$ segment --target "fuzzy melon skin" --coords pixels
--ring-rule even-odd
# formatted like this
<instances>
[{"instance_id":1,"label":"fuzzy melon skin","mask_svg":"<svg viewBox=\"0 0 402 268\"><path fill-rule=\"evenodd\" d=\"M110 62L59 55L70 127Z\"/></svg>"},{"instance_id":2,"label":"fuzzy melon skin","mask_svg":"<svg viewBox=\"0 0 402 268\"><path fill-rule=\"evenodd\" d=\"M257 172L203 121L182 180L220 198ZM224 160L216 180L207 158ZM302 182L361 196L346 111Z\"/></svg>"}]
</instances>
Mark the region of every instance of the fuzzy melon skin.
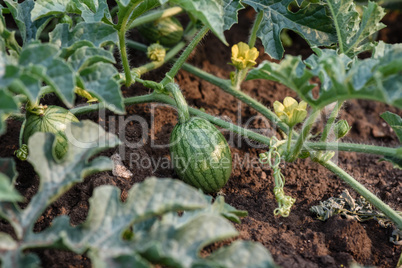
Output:
<instances>
[{"instance_id":1,"label":"fuzzy melon skin","mask_svg":"<svg viewBox=\"0 0 402 268\"><path fill-rule=\"evenodd\" d=\"M230 149L226 140L219 130L207 120L193 116L190 120L182 124L178 123L173 130L170 139L170 149L172 162L175 170L181 180L188 184L201 189L206 193L214 193L220 190L227 182L230 176L232 169L232 159Z\"/></svg>"},{"instance_id":2,"label":"fuzzy melon skin","mask_svg":"<svg viewBox=\"0 0 402 268\"><path fill-rule=\"evenodd\" d=\"M22 136L22 143L27 144L29 139L35 132L46 132L55 134L56 141L55 148L56 157L60 159L64 156L68 149L68 144L66 136L64 132L68 123L73 122L79 122L79 120L68 110L58 106L48 106L45 110L43 115L38 115L33 113L27 112L26 119L24 123L24 128Z\"/></svg>"}]
</instances>

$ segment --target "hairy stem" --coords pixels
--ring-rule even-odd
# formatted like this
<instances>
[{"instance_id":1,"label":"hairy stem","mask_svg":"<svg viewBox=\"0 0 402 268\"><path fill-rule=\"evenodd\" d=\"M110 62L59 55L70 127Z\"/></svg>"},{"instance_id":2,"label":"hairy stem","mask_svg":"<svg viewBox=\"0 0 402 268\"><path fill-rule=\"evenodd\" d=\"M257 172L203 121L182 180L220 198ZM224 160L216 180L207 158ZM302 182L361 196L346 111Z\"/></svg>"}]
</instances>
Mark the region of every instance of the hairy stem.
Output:
<instances>
[{"instance_id":1,"label":"hairy stem","mask_svg":"<svg viewBox=\"0 0 402 268\"><path fill-rule=\"evenodd\" d=\"M158 19L160 19L168 17L173 16L182 12L184 10L180 7L173 7L163 10L161 10L150 13L137 18L136 20L129 25L128 29L131 29L143 24L154 21Z\"/></svg>"},{"instance_id":2,"label":"hairy stem","mask_svg":"<svg viewBox=\"0 0 402 268\"><path fill-rule=\"evenodd\" d=\"M117 23L116 28L118 30L119 44L120 53L125 75L125 85L130 87L132 80L128 58L127 53L125 40L125 36L127 28L127 24L132 12L136 7L140 1L141 0L136 0L135 2L134 0L129 3L124 12L124 14L122 20Z\"/></svg>"},{"instance_id":3,"label":"hairy stem","mask_svg":"<svg viewBox=\"0 0 402 268\"><path fill-rule=\"evenodd\" d=\"M228 93L238 99L242 101L256 110L275 124L278 125L281 130L288 134L290 128L286 124L280 121L276 114L259 102L254 99L243 92L234 88L231 84L230 80L226 80L221 78L219 78L200 69L189 64L184 64L183 69L219 87L224 91ZM298 135L294 132L295 136Z\"/></svg>"},{"instance_id":4,"label":"hairy stem","mask_svg":"<svg viewBox=\"0 0 402 268\"><path fill-rule=\"evenodd\" d=\"M255 46L257 30L258 30L263 17L264 13L263 11L260 11L257 15L254 22L249 39L249 40L248 44L250 48L254 47Z\"/></svg>"},{"instance_id":5,"label":"hairy stem","mask_svg":"<svg viewBox=\"0 0 402 268\"><path fill-rule=\"evenodd\" d=\"M362 184L357 181L346 172L342 169L330 161L325 162L319 161L319 163L337 175L348 184L361 195L378 209L381 211L396 224L398 228L402 229L402 217L386 204L375 195L365 188Z\"/></svg>"},{"instance_id":6,"label":"hairy stem","mask_svg":"<svg viewBox=\"0 0 402 268\"><path fill-rule=\"evenodd\" d=\"M190 120L190 115L188 109L188 105L178 85L174 83L168 83L165 87L173 96L176 103L176 105L178 113L179 122L182 124Z\"/></svg>"},{"instance_id":7,"label":"hairy stem","mask_svg":"<svg viewBox=\"0 0 402 268\"><path fill-rule=\"evenodd\" d=\"M305 142L316 119L320 113L319 111L315 110L314 110L303 124L302 132L300 134L289 156L289 157L288 161L291 162L295 161L301 150Z\"/></svg>"},{"instance_id":8,"label":"hairy stem","mask_svg":"<svg viewBox=\"0 0 402 268\"><path fill-rule=\"evenodd\" d=\"M336 119L343 104L343 103L344 102L340 101L338 102L337 102L328 119L325 126L321 136L320 141L325 142L327 139L330 131Z\"/></svg>"},{"instance_id":9,"label":"hairy stem","mask_svg":"<svg viewBox=\"0 0 402 268\"><path fill-rule=\"evenodd\" d=\"M372 154L384 156L388 156L395 157L397 156L397 148L394 148L378 146L362 144L349 143L335 142L305 142L303 150L316 150L321 151L332 150L337 151L352 152Z\"/></svg>"},{"instance_id":10,"label":"hairy stem","mask_svg":"<svg viewBox=\"0 0 402 268\"><path fill-rule=\"evenodd\" d=\"M171 69L166 75L164 79L161 82L162 85L165 85L170 82L181 68L182 66L201 40L208 33L209 29L207 26L204 26L195 36L189 44L175 63Z\"/></svg>"}]
</instances>

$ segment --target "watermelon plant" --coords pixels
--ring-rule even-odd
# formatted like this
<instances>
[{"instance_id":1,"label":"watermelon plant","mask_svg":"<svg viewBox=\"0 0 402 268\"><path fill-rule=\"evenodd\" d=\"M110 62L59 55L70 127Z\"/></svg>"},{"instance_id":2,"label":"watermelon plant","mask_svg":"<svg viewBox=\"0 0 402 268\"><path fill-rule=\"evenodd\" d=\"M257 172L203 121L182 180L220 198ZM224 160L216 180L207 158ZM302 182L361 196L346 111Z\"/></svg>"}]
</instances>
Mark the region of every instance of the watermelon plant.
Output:
<instances>
[{"instance_id":1,"label":"watermelon plant","mask_svg":"<svg viewBox=\"0 0 402 268\"><path fill-rule=\"evenodd\" d=\"M402 149L340 142L350 129L346 121L336 120L344 102L351 99L365 99L383 102L402 109L402 45L371 41L370 37L385 26L380 22L385 13L379 5L369 1L359 14L353 1L324 1L190 0L117 0L113 8L105 0L69 1L30 0L21 2L6 0L0 6L0 134L6 133L6 120L22 120L24 126L20 131L21 149L15 153L20 158L26 158L34 167L40 178L39 190L24 209L17 203L25 200L15 189L16 172L14 160L0 159L0 216L12 226L15 236L1 232L0 256L3 267L33 267L39 262L38 257L25 251L36 248L58 248L88 255L95 267L146 266L157 264L176 267L274 267L270 253L258 243L239 241L219 249L206 257L199 257L200 250L208 244L236 236L237 232L224 217L237 222L245 213L225 204L220 195L213 201L195 188L207 193L218 192L229 179L232 165L230 149L224 137L214 125L224 128L269 146L269 151L260 155L261 162L269 165L273 170L275 197L279 206L273 214L287 217L296 199L285 194L285 179L279 164L309 157L337 175L380 211L398 228L402 230L402 216L330 160L337 151L377 154L397 168L402 168ZM171 156L177 175L190 186L176 180L150 178L133 186L125 202L121 202L119 190L111 186L95 188L86 222L72 227L66 215L57 217L47 229L38 233L33 232L34 224L48 206L69 189L90 174L112 168L111 161L96 154L119 143L118 139L95 124L75 117L106 108L117 114L125 114L125 106L151 102L165 103L177 109L179 121L171 134ZM185 70L217 86L257 111L275 124L284 135L282 140L257 133L188 106L174 79L179 70ZM257 12L249 39L232 46L231 64L235 69L226 80L185 63L208 32L212 32L226 45L224 32L236 24L238 11L246 6ZM282 83L297 93L301 102L289 97L274 103L272 110L241 91L242 81L252 79L267 79ZM284 29L297 32L311 47L315 53L305 60L298 56L285 56L280 34ZM313 140L311 130L322 110L329 106L334 108L317 139ZM152 62L134 67L129 60L127 46L147 53ZM381 115L402 142L401 116L388 112ZM142 75L171 62L170 68L161 81L145 80ZM134 87L139 83L152 91L147 95L123 97L122 87ZM264 61L257 66L258 51L255 46L258 37L266 53L281 62ZM149 46L127 39L127 31L135 29L151 42ZM55 105L47 106L40 102L49 94L55 94L66 109ZM77 106L77 95L86 99L90 104ZM173 16L185 16L185 27ZM5 24L12 17L17 29ZM329 140L331 132L335 132L336 141ZM318 96L312 91L318 87ZM118 62L122 67L122 73L118 69ZM295 129L302 123L301 131ZM370 55L363 59L363 52Z\"/></svg>"}]
</instances>

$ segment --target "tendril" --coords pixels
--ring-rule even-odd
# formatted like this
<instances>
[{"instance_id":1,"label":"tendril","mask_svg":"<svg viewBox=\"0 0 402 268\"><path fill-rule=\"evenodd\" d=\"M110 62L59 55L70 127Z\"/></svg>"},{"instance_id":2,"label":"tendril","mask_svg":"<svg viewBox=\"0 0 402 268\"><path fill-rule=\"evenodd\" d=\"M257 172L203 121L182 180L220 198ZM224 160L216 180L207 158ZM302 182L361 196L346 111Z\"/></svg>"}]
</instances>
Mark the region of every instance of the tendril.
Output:
<instances>
[{"instance_id":1,"label":"tendril","mask_svg":"<svg viewBox=\"0 0 402 268\"><path fill-rule=\"evenodd\" d=\"M260 154L260 162L263 164L269 164L273 171L273 175L275 183L274 192L275 198L278 204L278 208L274 209L274 215L277 216L288 217L290 213L291 208L295 202L295 199L290 196L285 195L283 188L285 183L285 178L280 169L281 157L280 153L278 151L278 147L284 143L283 141L279 141L275 138L272 138L270 142L270 147L269 151L264 153Z\"/></svg>"}]
</instances>

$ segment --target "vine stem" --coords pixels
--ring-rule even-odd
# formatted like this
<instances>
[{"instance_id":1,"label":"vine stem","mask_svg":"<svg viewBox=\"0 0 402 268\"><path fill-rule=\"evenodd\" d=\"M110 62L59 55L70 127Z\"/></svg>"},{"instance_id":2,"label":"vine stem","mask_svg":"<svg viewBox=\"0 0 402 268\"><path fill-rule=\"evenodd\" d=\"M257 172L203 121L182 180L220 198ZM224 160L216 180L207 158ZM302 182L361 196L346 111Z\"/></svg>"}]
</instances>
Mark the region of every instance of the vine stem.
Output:
<instances>
[{"instance_id":1,"label":"vine stem","mask_svg":"<svg viewBox=\"0 0 402 268\"><path fill-rule=\"evenodd\" d=\"M284 131L287 135L289 131L289 127L278 118L275 113L259 102L254 99L243 92L234 88L231 84L230 80L223 79L210 74L194 66L184 63L182 69L191 73L219 87L224 91L247 104L259 112L264 116L270 120L275 124L283 131ZM293 136L298 136L295 132Z\"/></svg>"},{"instance_id":2,"label":"vine stem","mask_svg":"<svg viewBox=\"0 0 402 268\"><path fill-rule=\"evenodd\" d=\"M168 17L173 16L182 12L184 10L180 7L173 7L167 9L153 12L149 14L144 15L135 19L129 26L128 29L131 29L143 24L154 21L158 19L160 19Z\"/></svg>"},{"instance_id":3,"label":"vine stem","mask_svg":"<svg viewBox=\"0 0 402 268\"><path fill-rule=\"evenodd\" d=\"M164 86L172 80L173 78L181 68L182 66L195 48L205 35L208 33L209 29L207 26L203 26L203 27L195 36L180 56L174 64L173 66L162 81L161 80L161 84Z\"/></svg>"},{"instance_id":4,"label":"vine stem","mask_svg":"<svg viewBox=\"0 0 402 268\"><path fill-rule=\"evenodd\" d=\"M330 161L324 162L317 160L320 164L337 175L346 182L355 190L361 195L378 209L381 211L397 225L399 229L402 229L402 218L396 211L391 208L376 196L368 190L360 183L342 169Z\"/></svg>"},{"instance_id":5,"label":"vine stem","mask_svg":"<svg viewBox=\"0 0 402 268\"><path fill-rule=\"evenodd\" d=\"M178 85L174 83L168 83L165 87L165 89L169 91L173 96L175 100L178 113L179 123L183 124L184 123L190 120L190 115L188 110L188 106L186 101Z\"/></svg>"},{"instance_id":6,"label":"vine stem","mask_svg":"<svg viewBox=\"0 0 402 268\"><path fill-rule=\"evenodd\" d=\"M120 53L125 75L125 82L126 86L130 86L132 82L132 78L131 75L129 62L127 54L125 39L125 35L127 27L127 23L131 15L131 14L137 6L141 1L139 0L135 0L137 1L130 1L130 2L125 10L122 20L117 23L116 27L118 31Z\"/></svg>"},{"instance_id":7,"label":"vine stem","mask_svg":"<svg viewBox=\"0 0 402 268\"><path fill-rule=\"evenodd\" d=\"M303 150L315 150L322 151L329 150L349 152L365 153L393 157L397 156L397 148L394 148L378 146L362 144L351 143L333 142L305 142Z\"/></svg>"},{"instance_id":8,"label":"vine stem","mask_svg":"<svg viewBox=\"0 0 402 268\"><path fill-rule=\"evenodd\" d=\"M288 161L290 162L294 162L299 154L303 146L303 145L307 139L311 129L318 116L321 112L317 110L313 110L313 111L304 123L302 129L302 130L289 156L288 157Z\"/></svg>"},{"instance_id":9,"label":"vine stem","mask_svg":"<svg viewBox=\"0 0 402 268\"><path fill-rule=\"evenodd\" d=\"M261 10L257 15L254 22L249 39L249 40L248 44L250 48L254 47L255 45L257 34L257 30L258 30L262 20L264 13L265 12Z\"/></svg>"},{"instance_id":10,"label":"vine stem","mask_svg":"<svg viewBox=\"0 0 402 268\"><path fill-rule=\"evenodd\" d=\"M327 121L321 136L320 141L325 142L327 139L330 131L336 119L343 104L343 103L344 102L341 101L337 102L330 115L330 116Z\"/></svg>"}]
</instances>

